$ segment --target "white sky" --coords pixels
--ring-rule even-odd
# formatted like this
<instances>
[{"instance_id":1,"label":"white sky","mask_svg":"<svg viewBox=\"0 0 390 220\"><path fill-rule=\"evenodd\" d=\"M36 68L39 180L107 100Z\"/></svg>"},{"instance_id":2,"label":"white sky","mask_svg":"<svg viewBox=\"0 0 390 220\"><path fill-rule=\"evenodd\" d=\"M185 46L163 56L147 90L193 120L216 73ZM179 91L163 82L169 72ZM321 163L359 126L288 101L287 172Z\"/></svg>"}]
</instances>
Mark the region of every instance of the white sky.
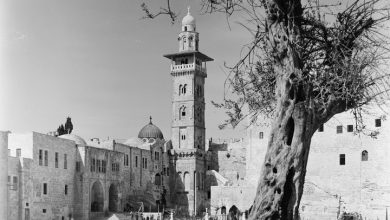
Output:
<instances>
[{"instance_id":1,"label":"white sky","mask_svg":"<svg viewBox=\"0 0 390 220\"><path fill-rule=\"evenodd\" d=\"M165 139L170 139L171 107L171 90L170 61L161 55L178 51L178 34L180 30L181 18L186 14L187 5L191 5L191 12L197 21L197 29L200 34L200 51L216 60L208 64L208 76L205 89L206 103L206 136L216 138L241 137L244 133L242 128L219 131L218 126L226 117L224 111L216 109L211 105L211 100L221 102L223 95L223 88L227 70L224 67L224 62L233 65L238 58L242 46L250 41L250 34L243 28L232 21L230 30L223 14L200 15L199 1L189 1L177 0L173 2L176 10L180 12L179 22L171 26L168 17L161 17L154 20L142 20L143 13L140 8L141 0L35 0L31 1L7 0L2 5L1 45L0 100L0 130L10 130L14 132L22 132L35 131L43 133L54 131L70 115L74 126L74 133L86 139L97 137L129 138L138 135L138 131L149 121L149 115L153 116L153 121L163 132ZM158 8L162 1L149 1L151 10Z\"/></svg>"}]
</instances>

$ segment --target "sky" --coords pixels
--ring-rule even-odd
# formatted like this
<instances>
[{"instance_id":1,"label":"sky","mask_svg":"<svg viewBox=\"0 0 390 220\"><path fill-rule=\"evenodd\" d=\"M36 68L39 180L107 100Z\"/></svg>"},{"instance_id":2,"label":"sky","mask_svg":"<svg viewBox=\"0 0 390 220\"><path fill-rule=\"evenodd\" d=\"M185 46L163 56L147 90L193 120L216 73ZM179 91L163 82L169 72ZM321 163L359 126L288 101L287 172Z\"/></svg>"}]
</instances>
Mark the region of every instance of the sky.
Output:
<instances>
[{"instance_id":1,"label":"sky","mask_svg":"<svg viewBox=\"0 0 390 220\"><path fill-rule=\"evenodd\" d=\"M140 129L149 122L149 116L153 116L153 123L161 129L166 139L170 139L171 129L172 80L170 74L170 61L161 55L179 51L177 38L180 31L182 17L187 14L187 6L191 6L191 13L196 19L197 30L200 35L200 51L216 60L207 64L208 72L205 88L206 112L206 138L240 138L245 134L245 126L234 129L219 130L218 126L226 117L223 110L213 107L211 101L222 102L224 94L224 84L228 70L224 67L224 63L232 65L238 60L242 46L250 41L251 35L232 19L229 24L223 14L201 14L199 1L177 0L173 2L174 10L180 13L178 21L172 25L168 17L159 17L153 20L141 19L144 15L140 7L141 1L135 0L38 0L31 1L7 0L1 5L0 86L0 129L18 133L34 131L44 133L56 130L59 125L65 123L66 117L71 116L74 127L73 133L86 139L95 138L128 138L137 136ZM151 11L157 10L165 2L148 0Z\"/></svg>"}]
</instances>

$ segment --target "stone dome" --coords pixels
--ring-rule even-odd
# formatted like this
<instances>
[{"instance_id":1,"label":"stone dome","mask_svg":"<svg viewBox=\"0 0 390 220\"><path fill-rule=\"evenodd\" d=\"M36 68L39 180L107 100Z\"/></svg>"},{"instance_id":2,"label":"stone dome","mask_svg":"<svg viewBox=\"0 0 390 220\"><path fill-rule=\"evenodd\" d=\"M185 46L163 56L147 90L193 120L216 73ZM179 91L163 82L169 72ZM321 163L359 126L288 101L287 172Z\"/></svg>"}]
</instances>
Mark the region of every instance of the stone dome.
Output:
<instances>
[{"instance_id":1,"label":"stone dome","mask_svg":"<svg viewBox=\"0 0 390 220\"><path fill-rule=\"evenodd\" d=\"M72 134L65 134L58 137L61 138L74 141L77 145L82 146L86 146L86 143L84 139L76 135Z\"/></svg>"},{"instance_id":2,"label":"stone dome","mask_svg":"<svg viewBox=\"0 0 390 220\"><path fill-rule=\"evenodd\" d=\"M163 134L159 128L152 123L152 119L150 116L150 122L146 125L139 131L138 138L142 138L140 139L147 138L154 138L163 139Z\"/></svg>"},{"instance_id":3,"label":"stone dome","mask_svg":"<svg viewBox=\"0 0 390 220\"><path fill-rule=\"evenodd\" d=\"M189 25L194 27L196 26L195 22L195 18L190 14L190 8L188 8L188 12L186 16L182 19L182 26L186 26Z\"/></svg>"}]
</instances>

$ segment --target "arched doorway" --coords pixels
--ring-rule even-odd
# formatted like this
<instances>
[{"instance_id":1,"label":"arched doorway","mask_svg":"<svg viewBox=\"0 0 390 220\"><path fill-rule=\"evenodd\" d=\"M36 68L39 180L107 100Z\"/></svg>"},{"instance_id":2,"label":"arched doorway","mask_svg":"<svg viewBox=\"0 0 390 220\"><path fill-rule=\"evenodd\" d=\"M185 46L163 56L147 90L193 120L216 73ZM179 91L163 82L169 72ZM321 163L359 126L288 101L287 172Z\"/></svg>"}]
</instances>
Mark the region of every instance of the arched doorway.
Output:
<instances>
[{"instance_id":1,"label":"arched doorway","mask_svg":"<svg viewBox=\"0 0 390 220\"><path fill-rule=\"evenodd\" d=\"M109 190L109 211L112 212L117 212L118 210L118 201L119 203L118 194L118 190L116 185L115 184L111 184Z\"/></svg>"},{"instance_id":2,"label":"arched doorway","mask_svg":"<svg viewBox=\"0 0 390 220\"><path fill-rule=\"evenodd\" d=\"M229 209L228 219L231 220L238 220L239 218L239 212L238 208L234 205Z\"/></svg>"},{"instance_id":3,"label":"arched doorway","mask_svg":"<svg viewBox=\"0 0 390 220\"><path fill-rule=\"evenodd\" d=\"M224 206L222 206L221 210L221 214L224 215L226 215L226 207Z\"/></svg>"},{"instance_id":4,"label":"arched doorway","mask_svg":"<svg viewBox=\"0 0 390 220\"><path fill-rule=\"evenodd\" d=\"M93 185L92 187L90 197L91 195L91 212L103 212L104 202L104 195L103 188L100 182L98 181L96 181Z\"/></svg>"}]
</instances>

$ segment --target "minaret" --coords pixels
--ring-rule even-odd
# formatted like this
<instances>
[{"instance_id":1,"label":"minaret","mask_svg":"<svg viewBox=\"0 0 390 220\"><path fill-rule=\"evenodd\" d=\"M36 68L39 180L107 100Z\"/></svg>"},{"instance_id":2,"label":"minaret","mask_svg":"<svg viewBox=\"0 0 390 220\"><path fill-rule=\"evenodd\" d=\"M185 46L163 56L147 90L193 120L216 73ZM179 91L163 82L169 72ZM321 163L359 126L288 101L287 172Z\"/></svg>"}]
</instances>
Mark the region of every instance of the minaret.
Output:
<instances>
[{"instance_id":1,"label":"minaret","mask_svg":"<svg viewBox=\"0 0 390 220\"><path fill-rule=\"evenodd\" d=\"M204 184L206 168L205 163L205 119L204 115L205 111L204 88L205 80L207 76L206 65L206 61L213 61L213 59L198 51L199 47L199 34L196 30L195 18L190 14L189 7L188 14L183 18L181 31L178 38L179 44L179 52L163 56L171 60L171 74L173 82L172 107L172 146L175 151L177 179L176 184L177 204L183 210L188 209L187 214L196 214L205 197Z\"/></svg>"}]
</instances>

